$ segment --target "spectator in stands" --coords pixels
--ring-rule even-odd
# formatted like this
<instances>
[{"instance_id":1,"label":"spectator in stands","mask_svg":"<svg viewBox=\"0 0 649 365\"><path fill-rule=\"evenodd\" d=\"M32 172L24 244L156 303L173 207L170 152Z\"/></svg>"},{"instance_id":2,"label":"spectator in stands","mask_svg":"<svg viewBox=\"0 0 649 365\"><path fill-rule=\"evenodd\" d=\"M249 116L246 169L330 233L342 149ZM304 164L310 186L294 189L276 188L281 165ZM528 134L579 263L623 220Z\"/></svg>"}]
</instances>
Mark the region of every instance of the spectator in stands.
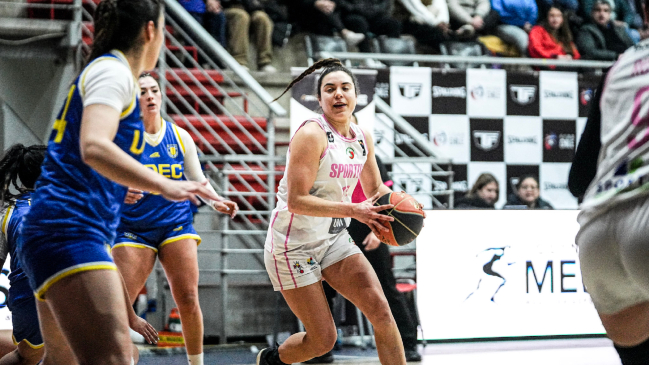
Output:
<instances>
[{"instance_id":1,"label":"spectator in stands","mask_svg":"<svg viewBox=\"0 0 649 365\"><path fill-rule=\"evenodd\" d=\"M226 18L219 0L178 0L179 2L196 20L199 23L224 47L226 47Z\"/></svg>"},{"instance_id":2,"label":"spectator in stands","mask_svg":"<svg viewBox=\"0 0 649 365\"><path fill-rule=\"evenodd\" d=\"M393 8L392 0L336 0L337 7L339 7L343 24L350 30L356 33L360 33L365 35L365 40L359 43L358 47L361 52L371 52L371 45L370 41L371 35L385 35L391 38L398 38L401 34L401 26L400 22L391 16Z\"/></svg>"},{"instance_id":3,"label":"spectator in stands","mask_svg":"<svg viewBox=\"0 0 649 365\"><path fill-rule=\"evenodd\" d=\"M546 201L540 198L540 192L538 179L533 175L524 175L519 178L519 181L516 186L516 193L509 196L505 205L507 207L525 206L529 209L553 209L553 207Z\"/></svg>"},{"instance_id":4,"label":"spectator in stands","mask_svg":"<svg viewBox=\"0 0 649 365\"><path fill-rule=\"evenodd\" d=\"M617 24L611 20L611 5L605 0L595 0L592 9L591 18L593 22L583 26L578 36L576 43L580 53L584 59L603 60L616 60L620 54L633 45L633 41L629 36L624 26Z\"/></svg>"},{"instance_id":5,"label":"spectator in stands","mask_svg":"<svg viewBox=\"0 0 649 365\"><path fill-rule=\"evenodd\" d=\"M538 8L535 0L491 0L491 7L498 13L500 17L501 24L496 27L496 35L505 42L514 46L524 58L527 54L528 44L529 38L528 34L537 20L538 14Z\"/></svg>"},{"instance_id":6,"label":"spectator in stands","mask_svg":"<svg viewBox=\"0 0 649 365\"><path fill-rule=\"evenodd\" d=\"M579 59L580 55L573 41L573 37L567 19L561 9L556 6L551 6L546 15L539 25L534 26L530 32L529 39L529 47L528 49L530 57L537 58L574 59Z\"/></svg>"},{"instance_id":7,"label":"spectator in stands","mask_svg":"<svg viewBox=\"0 0 649 365\"><path fill-rule=\"evenodd\" d=\"M295 14L300 25L307 30L320 35L331 36L337 33L344 39L349 47L355 47L365 39L365 34L357 33L347 29L341 18L340 9L333 0L303 0L294 8L299 8L301 14Z\"/></svg>"},{"instance_id":8,"label":"spectator in stands","mask_svg":"<svg viewBox=\"0 0 649 365\"><path fill-rule=\"evenodd\" d=\"M403 27L404 33L411 34L419 43L439 50L440 43L454 39L454 34L449 25L450 18L446 0L432 0L430 4L426 5L420 0L400 0L400 4L404 9L397 18L401 20Z\"/></svg>"},{"instance_id":9,"label":"spectator in stands","mask_svg":"<svg viewBox=\"0 0 649 365\"><path fill-rule=\"evenodd\" d=\"M499 24L499 14L491 8L490 0L448 0L448 7L450 16L450 20L452 29L457 29L457 36L461 38L469 38L473 37L475 33L485 34L490 32Z\"/></svg>"},{"instance_id":10,"label":"spectator in stands","mask_svg":"<svg viewBox=\"0 0 649 365\"><path fill-rule=\"evenodd\" d=\"M634 0L605 0L610 6L610 19L618 26L623 26L635 44L640 41L641 36L638 30L643 28L643 22L641 17L636 10L637 8ZM596 1L597 0L581 0L583 13L592 15Z\"/></svg>"},{"instance_id":11,"label":"spectator in stands","mask_svg":"<svg viewBox=\"0 0 649 365\"><path fill-rule=\"evenodd\" d=\"M272 42L273 23L264 10L263 4L258 0L223 0L222 3L227 21L229 50L235 60L246 69L249 69L248 64L248 58L250 31L252 31L254 41L257 51L257 63L259 71L268 72L277 72L276 68L271 65L273 53Z\"/></svg>"},{"instance_id":12,"label":"spectator in stands","mask_svg":"<svg viewBox=\"0 0 649 365\"><path fill-rule=\"evenodd\" d=\"M499 185L497 180L491 173L482 173L477 179L473 186L467 195L456 202L455 207L457 209L495 209L495 204L499 198Z\"/></svg>"}]
</instances>

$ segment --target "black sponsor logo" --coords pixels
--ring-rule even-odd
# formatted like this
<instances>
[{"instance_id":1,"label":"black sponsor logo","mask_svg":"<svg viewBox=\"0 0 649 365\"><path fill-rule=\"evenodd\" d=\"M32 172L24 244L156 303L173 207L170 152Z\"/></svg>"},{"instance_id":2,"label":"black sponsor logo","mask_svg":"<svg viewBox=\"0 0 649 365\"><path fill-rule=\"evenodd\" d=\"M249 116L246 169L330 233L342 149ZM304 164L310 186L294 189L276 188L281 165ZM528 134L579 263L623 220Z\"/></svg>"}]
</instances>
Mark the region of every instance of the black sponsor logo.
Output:
<instances>
[{"instance_id":1,"label":"black sponsor logo","mask_svg":"<svg viewBox=\"0 0 649 365\"><path fill-rule=\"evenodd\" d=\"M332 221L329 230L329 234L335 234L339 233L346 228L347 228L346 223L344 218L332 218Z\"/></svg>"},{"instance_id":2,"label":"black sponsor logo","mask_svg":"<svg viewBox=\"0 0 649 365\"><path fill-rule=\"evenodd\" d=\"M567 183L559 183L545 182L543 186L544 186L544 190L568 190L568 186Z\"/></svg>"},{"instance_id":3,"label":"black sponsor logo","mask_svg":"<svg viewBox=\"0 0 649 365\"><path fill-rule=\"evenodd\" d=\"M536 93L537 87L534 85L510 85L509 90L510 88L510 94L513 101L520 105L528 105L534 102L536 98Z\"/></svg>"},{"instance_id":4,"label":"black sponsor logo","mask_svg":"<svg viewBox=\"0 0 649 365\"><path fill-rule=\"evenodd\" d=\"M545 90L544 93L545 98L564 98L573 99L574 95L572 91L555 91Z\"/></svg>"},{"instance_id":5,"label":"black sponsor logo","mask_svg":"<svg viewBox=\"0 0 649 365\"><path fill-rule=\"evenodd\" d=\"M476 130L473 132L473 136L476 147L477 147L484 151L491 151L497 148L499 144L501 133L500 131L494 131Z\"/></svg>"},{"instance_id":6,"label":"black sponsor logo","mask_svg":"<svg viewBox=\"0 0 649 365\"><path fill-rule=\"evenodd\" d=\"M530 144L537 144L537 138L534 136L521 137L517 136L508 136L508 143L511 144L523 143Z\"/></svg>"},{"instance_id":7,"label":"black sponsor logo","mask_svg":"<svg viewBox=\"0 0 649 365\"><path fill-rule=\"evenodd\" d=\"M459 87L450 87L432 86L432 92L433 98L447 97L462 98L466 98L467 93L466 91L466 87L463 86Z\"/></svg>"},{"instance_id":8,"label":"black sponsor logo","mask_svg":"<svg viewBox=\"0 0 649 365\"><path fill-rule=\"evenodd\" d=\"M402 96L408 99L413 99L419 96L422 88L422 84L420 83L399 83L398 85L400 92Z\"/></svg>"}]
</instances>

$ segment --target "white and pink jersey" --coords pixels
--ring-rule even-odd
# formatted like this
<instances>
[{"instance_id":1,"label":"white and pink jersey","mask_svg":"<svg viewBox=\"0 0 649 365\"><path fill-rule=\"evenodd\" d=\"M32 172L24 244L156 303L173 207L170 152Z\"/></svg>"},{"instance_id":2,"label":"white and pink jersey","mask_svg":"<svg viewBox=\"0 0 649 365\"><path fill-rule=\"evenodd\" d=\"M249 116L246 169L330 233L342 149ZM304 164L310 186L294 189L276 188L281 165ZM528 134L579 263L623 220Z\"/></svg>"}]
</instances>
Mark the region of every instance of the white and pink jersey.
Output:
<instances>
[{"instance_id":1,"label":"white and pink jersey","mask_svg":"<svg viewBox=\"0 0 649 365\"><path fill-rule=\"evenodd\" d=\"M601 145L596 176L588 188L581 207L584 218L591 217L616 204L649 192L649 40L645 40L625 52L608 73L604 86L600 104L601 114L601 128L600 135Z\"/></svg>"},{"instance_id":2,"label":"white and pink jersey","mask_svg":"<svg viewBox=\"0 0 649 365\"><path fill-rule=\"evenodd\" d=\"M357 125L351 124L352 138L345 138L337 132L323 116L305 121L300 128L310 122L318 123L326 134L328 142L327 148L321 156L316 179L310 191L310 195L334 202L345 202L350 203L352 194L359 180L362 169L367 159L367 145L363 131ZM338 218L316 217L290 213L287 207L288 192L286 175L280 182L277 197L277 205L271 215L271 223L265 244L267 250L273 253L274 246L279 244L286 248L290 244L302 244L320 241L331 241L348 226L350 218ZM290 148L287 156L287 171L291 153Z\"/></svg>"}]
</instances>

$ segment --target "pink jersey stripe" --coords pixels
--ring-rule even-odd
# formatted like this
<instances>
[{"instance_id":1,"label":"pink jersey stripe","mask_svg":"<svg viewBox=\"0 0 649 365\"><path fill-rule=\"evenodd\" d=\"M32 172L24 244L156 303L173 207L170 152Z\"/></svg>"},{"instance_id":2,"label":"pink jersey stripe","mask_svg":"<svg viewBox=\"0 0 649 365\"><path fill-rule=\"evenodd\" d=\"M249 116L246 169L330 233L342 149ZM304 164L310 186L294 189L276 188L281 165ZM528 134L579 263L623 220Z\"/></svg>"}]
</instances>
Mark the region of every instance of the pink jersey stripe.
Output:
<instances>
[{"instance_id":1,"label":"pink jersey stripe","mask_svg":"<svg viewBox=\"0 0 649 365\"><path fill-rule=\"evenodd\" d=\"M280 287L283 291L283 285L281 281L281 278L279 274L276 257L275 256L273 252L274 250L274 235L272 231L273 227L278 215L279 211L277 211L271 225L271 253L273 256L274 263L276 271L277 278L280 285Z\"/></svg>"},{"instance_id":2,"label":"pink jersey stripe","mask_svg":"<svg viewBox=\"0 0 649 365\"><path fill-rule=\"evenodd\" d=\"M297 284L292 270L291 269L290 262L287 255L288 245L287 245L293 220L294 216L292 212L291 217L287 231L285 243L285 249L284 253L289 271L291 273L291 277L293 281L295 288L297 288Z\"/></svg>"},{"instance_id":3,"label":"pink jersey stripe","mask_svg":"<svg viewBox=\"0 0 649 365\"><path fill-rule=\"evenodd\" d=\"M347 142L355 142L356 140L357 135L353 128L352 129L350 124L350 129L353 135L350 139L346 137L341 135L336 129L328 120L324 114L322 114L322 117L336 134L344 141Z\"/></svg>"}]
</instances>

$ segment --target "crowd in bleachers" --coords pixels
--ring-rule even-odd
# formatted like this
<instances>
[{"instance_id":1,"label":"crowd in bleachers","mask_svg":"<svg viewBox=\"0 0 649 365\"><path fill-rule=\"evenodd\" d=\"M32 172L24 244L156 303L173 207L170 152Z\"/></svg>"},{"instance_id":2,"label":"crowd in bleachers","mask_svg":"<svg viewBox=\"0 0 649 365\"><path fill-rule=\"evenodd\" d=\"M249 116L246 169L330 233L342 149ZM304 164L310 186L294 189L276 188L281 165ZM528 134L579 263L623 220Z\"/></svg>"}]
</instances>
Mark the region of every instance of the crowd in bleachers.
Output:
<instances>
[{"instance_id":1,"label":"crowd in bleachers","mask_svg":"<svg viewBox=\"0 0 649 365\"><path fill-rule=\"evenodd\" d=\"M232 55L244 67L248 67L249 40L254 41L259 70L270 72L277 71L272 65L273 44L280 47L285 44L287 37L300 31L320 35L341 37L349 49L364 52L373 52L372 40L380 36L395 38L408 34L416 40L420 51L433 54L440 52L440 46L449 42L480 42L489 55L511 56L541 58L615 60L626 48L649 36L649 32L638 0L178 0Z\"/></svg>"}]
</instances>

